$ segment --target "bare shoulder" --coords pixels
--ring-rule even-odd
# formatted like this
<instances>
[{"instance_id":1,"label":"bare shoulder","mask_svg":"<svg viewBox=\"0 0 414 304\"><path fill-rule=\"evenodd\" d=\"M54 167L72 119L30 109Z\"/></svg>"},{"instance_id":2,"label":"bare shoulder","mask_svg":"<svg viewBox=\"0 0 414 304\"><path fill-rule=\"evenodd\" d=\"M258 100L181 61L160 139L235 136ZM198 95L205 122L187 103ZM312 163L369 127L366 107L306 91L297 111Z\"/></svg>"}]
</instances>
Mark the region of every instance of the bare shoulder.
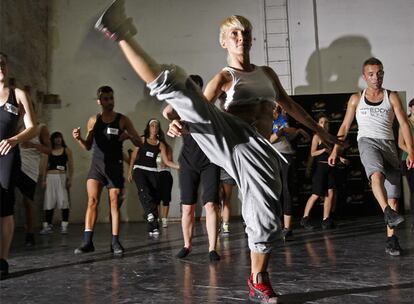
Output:
<instances>
[{"instance_id":1,"label":"bare shoulder","mask_svg":"<svg viewBox=\"0 0 414 304\"><path fill-rule=\"evenodd\" d=\"M348 107L350 106L355 107L357 106L361 97L361 93L359 92L355 92L357 93L352 94L349 99L348 103Z\"/></svg>"},{"instance_id":2,"label":"bare shoulder","mask_svg":"<svg viewBox=\"0 0 414 304\"><path fill-rule=\"evenodd\" d=\"M396 102L400 103L400 101L401 103L400 98L397 92L395 91L390 91L389 98L391 102L392 103Z\"/></svg>"},{"instance_id":3,"label":"bare shoulder","mask_svg":"<svg viewBox=\"0 0 414 304\"><path fill-rule=\"evenodd\" d=\"M14 90L17 100L18 103L27 102L27 97L26 93L22 89L16 88Z\"/></svg>"}]
</instances>

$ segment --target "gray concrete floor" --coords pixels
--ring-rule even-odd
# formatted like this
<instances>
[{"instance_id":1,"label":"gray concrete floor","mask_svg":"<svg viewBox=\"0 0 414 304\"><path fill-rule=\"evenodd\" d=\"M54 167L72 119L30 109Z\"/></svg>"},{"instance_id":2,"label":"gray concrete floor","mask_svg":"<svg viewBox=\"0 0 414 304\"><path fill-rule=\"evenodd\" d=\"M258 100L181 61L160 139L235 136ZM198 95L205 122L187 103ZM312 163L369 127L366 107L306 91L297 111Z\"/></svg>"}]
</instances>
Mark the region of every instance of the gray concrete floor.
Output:
<instances>
[{"instance_id":1,"label":"gray concrete floor","mask_svg":"<svg viewBox=\"0 0 414 304\"><path fill-rule=\"evenodd\" d=\"M94 238L95 252L78 256L73 254L73 250L81 243L82 226L72 224L69 235L61 235L58 230L47 236L36 235L36 247L28 249L24 247L24 232L17 229L9 262L11 277L0 282L0 299L3 304L21 303L248 303L247 279L249 275L249 253L242 223L240 221L232 223L230 237L219 236L218 251L222 258L219 262L209 263L205 222L197 222L192 252L186 259L180 260L174 256L183 246L180 223L171 223L157 239L148 238L144 223L123 224L121 240L126 250L124 257L113 259L109 251L110 241L110 225L97 225ZM300 229L295 230L295 241L286 243L278 242L270 262L270 272L274 289L280 293L283 303L414 303L414 236L409 218L399 231L400 241L405 253L399 257L392 257L385 254L385 226L380 216L339 221L337 229L330 231L315 230L311 232Z\"/></svg>"}]
</instances>

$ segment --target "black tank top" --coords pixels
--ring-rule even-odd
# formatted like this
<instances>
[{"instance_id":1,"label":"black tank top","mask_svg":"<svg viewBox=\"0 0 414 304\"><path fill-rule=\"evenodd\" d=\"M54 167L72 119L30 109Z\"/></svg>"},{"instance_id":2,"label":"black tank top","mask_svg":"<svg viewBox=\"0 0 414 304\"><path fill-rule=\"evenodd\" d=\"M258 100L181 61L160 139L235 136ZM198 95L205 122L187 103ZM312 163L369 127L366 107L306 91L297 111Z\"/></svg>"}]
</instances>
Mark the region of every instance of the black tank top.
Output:
<instances>
[{"instance_id":1,"label":"black tank top","mask_svg":"<svg viewBox=\"0 0 414 304\"><path fill-rule=\"evenodd\" d=\"M122 141L119 141L119 138L123 131L120 128L120 121L122 114L116 112L116 117L112 122L108 123L103 122L101 114L98 114L93 130L93 159L98 159L103 160L106 162L122 162L123 157L122 152Z\"/></svg>"},{"instance_id":2,"label":"black tank top","mask_svg":"<svg viewBox=\"0 0 414 304\"><path fill-rule=\"evenodd\" d=\"M321 162L327 162L329 157L329 153L325 152L315 157L315 161L319 162L323 161ZM317 150L320 150L326 147L321 143L319 144L318 145Z\"/></svg>"},{"instance_id":3,"label":"black tank top","mask_svg":"<svg viewBox=\"0 0 414 304\"><path fill-rule=\"evenodd\" d=\"M67 166L68 158L66 153L66 149L64 147L63 152L63 153L59 155L56 155L50 154L48 158L48 165L47 170L56 170L65 171L67 170Z\"/></svg>"},{"instance_id":4,"label":"black tank top","mask_svg":"<svg viewBox=\"0 0 414 304\"><path fill-rule=\"evenodd\" d=\"M156 161L157 157L160 152L160 142L158 141L157 145L152 145L148 143L146 138L145 138L143 146L140 148L137 157L135 161L135 165L138 165L153 168L157 168L157 164Z\"/></svg>"},{"instance_id":5,"label":"black tank top","mask_svg":"<svg viewBox=\"0 0 414 304\"><path fill-rule=\"evenodd\" d=\"M199 170L206 166L210 164L210 161L198 145L191 135L187 134L183 136L183 144L179 158L180 163L185 163L184 166L188 166L193 168Z\"/></svg>"},{"instance_id":6,"label":"black tank top","mask_svg":"<svg viewBox=\"0 0 414 304\"><path fill-rule=\"evenodd\" d=\"M17 127L20 115L19 106L16 98L14 89L9 89L9 95L7 100L5 104L0 107L0 140L6 139L11 137L17 134ZM12 174L12 169L17 166L20 159L18 155L18 144L6 155L0 155L0 186L5 189L8 189L10 185L10 181Z\"/></svg>"}]
</instances>

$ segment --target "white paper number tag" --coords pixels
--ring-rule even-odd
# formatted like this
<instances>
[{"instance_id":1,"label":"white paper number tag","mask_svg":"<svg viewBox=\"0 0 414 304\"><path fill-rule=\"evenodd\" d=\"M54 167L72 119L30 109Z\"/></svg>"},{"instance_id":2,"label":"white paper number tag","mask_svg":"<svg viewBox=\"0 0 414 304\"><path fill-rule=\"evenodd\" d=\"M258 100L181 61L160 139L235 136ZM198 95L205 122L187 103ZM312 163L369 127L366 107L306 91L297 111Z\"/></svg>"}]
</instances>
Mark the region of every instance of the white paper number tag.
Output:
<instances>
[{"instance_id":1,"label":"white paper number tag","mask_svg":"<svg viewBox=\"0 0 414 304\"><path fill-rule=\"evenodd\" d=\"M114 135L118 135L119 133L119 129L115 128L112 128L108 127L107 130L107 134Z\"/></svg>"},{"instance_id":2,"label":"white paper number tag","mask_svg":"<svg viewBox=\"0 0 414 304\"><path fill-rule=\"evenodd\" d=\"M19 115L19 109L15 106L9 103L6 103L4 106L4 107L6 111L15 115Z\"/></svg>"},{"instance_id":3,"label":"white paper number tag","mask_svg":"<svg viewBox=\"0 0 414 304\"><path fill-rule=\"evenodd\" d=\"M147 151L146 154L147 157L149 157L153 158L154 157L154 153L149 151Z\"/></svg>"},{"instance_id":4,"label":"white paper number tag","mask_svg":"<svg viewBox=\"0 0 414 304\"><path fill-rule=\"evenodd\" d=\"M56 166L57 170L64 171L65 169L65 167L63 166L58 165Z\"/></svg>"}]
</instances>

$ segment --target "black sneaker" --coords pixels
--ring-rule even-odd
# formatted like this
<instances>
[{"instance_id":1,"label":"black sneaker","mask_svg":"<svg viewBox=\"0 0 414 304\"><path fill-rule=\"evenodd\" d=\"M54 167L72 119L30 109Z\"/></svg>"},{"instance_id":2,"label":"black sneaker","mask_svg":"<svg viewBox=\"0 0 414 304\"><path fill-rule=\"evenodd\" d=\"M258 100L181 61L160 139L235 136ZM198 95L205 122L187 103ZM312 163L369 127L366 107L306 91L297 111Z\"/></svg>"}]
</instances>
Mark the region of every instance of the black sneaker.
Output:
<instances>
[{"instance_id":1,"label":"black sneaker","mask_svg":"<svg viewBox=\"0 0 414 304\"><path fill-rule=\"evenodd\" d=\"M35 245L35 241L34 234L32 233L27 233L25 239L25 246L28 247L34 247Z\"/></svg>"},{"instance_id":2,"label":"black sneaker","mask_svg":"<svg viewBox=\"0 0 414 304\"><path fill-rule=\"evenodd\" d=\"M269 303L278 304L278 298L271 285L269 277L267 272L262 272L257 274L257 283L253 283L253 275L251 275L248 281L249 291L249 300L254 302L261 303Z\"/></svg>"},{"instance_id":3,"label":"black sneaker","mask_svg":"<svg viewBox=\"0 0 414 304\"><path fill-rule=\"evenodd\" d=\"M111 245L111 251L113 254L113 256L119 257L117 256L122 256L124 252L124 248L123 247L120 243L121 242L116 242L116 243Z\"/></svg>"},{"instance_id":4,"label":"black sneaker","mask_svg":"<svg viewBox=\"0 0 414 304\"><path fill-rule=\"evenodd\" d=\"M95 250L93 243L92 242L90 243L85 243L83 244L79 247L74 250L74 254L80 254L92 252Z\"/></svg>"},{"instance_id":5,"label":"black sneaker","mask_svg":"<svg viewBox=\"0 0 414 304\"><path fill-rule=\"evenodd\" d=\"M115 0L103 13L97 21L95 25L95 29L101 32L108 38L116 41L127 37L131 37L137 33L136 29L132 23L132 18L127 18L125 13L124 0Z\"/></svg>"},{"instance_id":6,"label":"black sneaker","mask_svg":"<svg viewBox=\"0 0 414 304\"><path fill-rule=\"evenodd\" d=\"M314 228L315 227L311 225L311 223L310 218L307 216L301 219L300 225L306 229L307 230L313 230Z\"/></svg>"},{"instance_id":7,"label":"black sneaker","mask_svg":"<svg viewBox=\"0 0 414 304\"><path fill-rule=\"evenodd\" d=\"M8 262L4 259L0 259L0 280L6 279L8 277L9 273L9 267Z\"/></svg>"},{"instance_id":8,"label":"black sneaker","mask_svg":"<svg viewBox=\"0 0 414 304\"><path fill-rule=\"evenodd\" d=\"M388 237L387 240L385 250L386 253L392 256L400 256L402 251L402 250L399 244L398 238L394 235L392 237Z\"/></svg>"},{"instance_id":9,"label":"black sneaker","mask_svg":"<svg viewBox=\"0 0 414 304\"><path fill-rule=\"evenodd\" d=\"M210 262L220 261L219 260L221 259L217 252L214 250L213 250L209 252L209 256Z\"/></svg>"},{"instance_id":10,"label":"black sneaker","mask_svg":"<svg viewBox=\"0 0 414 304\"><path fill-rule=\"evenodd\" d=\"M387 206L384 210L384 218L385 222L390 228L394 228L404 221L404 217L401 215L400 215L389 206Z\"/></svg>"},{"instance_id":11,"label":"black sneaker","mask_svg":"<svg viewBox=\"0 0 414 304\"><path fill-rule=\"evenodd\" d=\"M176 254L177 259L178 258L184 258L191 252L188 248L184 247Z\"/></svg>"},{"instance_id":12,"label":"black sneaker","mask_svg":"<svg viewBox=\"0 0 414 304\"><path fill-rule=\"evenodd\" d=\"M336 228L336 226L332 219L332 218L329 217L323 220L321 225L323 230L327 230Z\"/></svg>"},{"instance_id":13,"label":"black sneaker","mask_svg":"<svg viewBox=\"0 0 414 304\"><path fill-rule=\"evenodd\" d=\"M293 232L293 231L286 228L285 227L282 231L282 240L285 242L290 241L294 241Z\"/></svg>"}]
</instances>

